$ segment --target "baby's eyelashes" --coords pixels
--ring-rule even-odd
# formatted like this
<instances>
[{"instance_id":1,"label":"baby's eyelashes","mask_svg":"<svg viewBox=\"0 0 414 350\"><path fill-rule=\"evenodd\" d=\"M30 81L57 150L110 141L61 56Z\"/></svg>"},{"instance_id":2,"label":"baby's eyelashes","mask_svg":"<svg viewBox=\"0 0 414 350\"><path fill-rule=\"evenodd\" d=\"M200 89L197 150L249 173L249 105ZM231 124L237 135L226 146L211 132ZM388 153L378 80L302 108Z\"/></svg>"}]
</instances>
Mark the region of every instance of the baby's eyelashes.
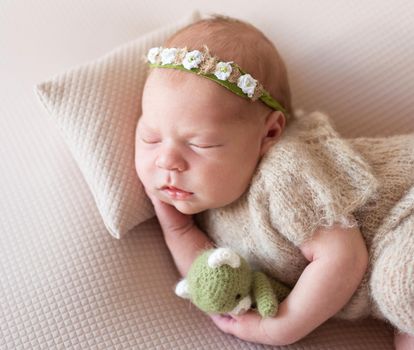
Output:
<instances>
[{"instance_id":1,"label":"baby's eyelashes","mask_svg":"<svg viewBox=\"0 0 414 350\"><path fill-rule=\"evenodd\" d=\"M150 140L142 138L141 139L144 143L151 144L155 144L161 142L158 140Z\"/></svg>"},{"instance_id":2,"label":"baby's eyelashes","mask_svg":"<svg viewBox=\"0 0 414 350\"><path fill-rule=\"evenodd\" d=\"M221 144L205 144L189 142L187 144L188 146L200 149L205 149L218 148L224 146ZM142 138L141 136L140 140L145 143L148 144L157 144L162 142L162 141L158 139L154 139Z\"/></svg>"},{"instance_id":3,"label":"baby's eyelashes","mask_svg":"<svg viewBox=\"0 0 414 350\"><path fill-rule=\"evenodd\" d=\"M220 144L210 144L212 145L202 144L188 143L190 146L203 149L216 148L224 146Z\"/></svg>"}]
</instances>

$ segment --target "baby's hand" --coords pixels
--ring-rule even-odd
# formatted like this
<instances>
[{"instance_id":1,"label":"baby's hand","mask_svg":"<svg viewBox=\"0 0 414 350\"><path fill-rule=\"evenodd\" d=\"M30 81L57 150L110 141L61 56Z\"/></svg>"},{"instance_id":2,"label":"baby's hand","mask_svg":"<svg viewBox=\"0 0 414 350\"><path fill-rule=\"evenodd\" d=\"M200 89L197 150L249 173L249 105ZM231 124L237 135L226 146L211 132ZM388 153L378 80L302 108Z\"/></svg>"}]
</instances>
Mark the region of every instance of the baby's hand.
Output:
<instances>
[{"instance_id":1,"label":"baby's hand","mask_svg":"<svg viewBox=\"0 0 414 350\"><path fill-rule=\"evenodd\" d=\"M163 202L159 199L153 195L146 191L147 194L151 200L158 219L164 233L169 232L167 233L180 234L186 232L194 226L194 221L191 215L187 215L180 212L173 206L169 204Z\"/></svg>"},{"instance_id":2,"label":"baby's hand","mask_svg":"<svg viewBox=\"0 0 414 350\"><path fill-rule=\"evenodd\" d=\"M186 276L194 260L199 254L201 250L209 249L212 245L208 238L194 223L192 215L186 215L180 212L174 207L161 201L161 200L154 196L149 195L160 223L164 236L165 241L171 253L178 270L182 276Z\"/></svg>"},{"instance_id":3,"label":"baby's hand","mask_svg":"<svg viewBox=\"0 0 414 350\"><path fill-rule=\"evenodd\" d=\"M267 334L264 319L254 311L250 311L240 316L226 315L210 315L210 317L219 329L226 333L233 335L243 340L262 344L273 345L285 345L276 340L276 334Z\"/></svg>"}]
</instances>

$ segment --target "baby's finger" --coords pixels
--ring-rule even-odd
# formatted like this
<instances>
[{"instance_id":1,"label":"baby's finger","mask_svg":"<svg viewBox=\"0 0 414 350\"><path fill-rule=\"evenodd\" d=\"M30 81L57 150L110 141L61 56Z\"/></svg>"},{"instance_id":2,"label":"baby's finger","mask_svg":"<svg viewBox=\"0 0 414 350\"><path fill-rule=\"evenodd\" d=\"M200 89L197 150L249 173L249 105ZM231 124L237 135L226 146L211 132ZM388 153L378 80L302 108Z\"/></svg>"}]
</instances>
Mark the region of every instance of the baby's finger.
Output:
<instances>
[{"instance_id":1,"label":"baby's finger","mask_svg":"<svg viewBox=\"0 0 414 350\"><path fill-rule=\"evenodd\" d=\"M173 210L172 206L165 203L158 199L156 196L146 189L145 190L145 191L147 195L150 199L152 203L157 214L157 215L163 213L164 211Z\"/></svg>"},{"instance_id":2,"label":"baby's finger","mask_svg":"<svg viewBox=\"0 0 414 350\"><path fill-rule=\"evenodd\" d=\"M154 207L154 209L159 219L163 221L166 220L170 219L172 215L177 215L177 210L171 205L163 202L156 197L154 196L152 199L152 203Z\"/></svg>"},{"instance_id":3,"label":"baby's finger","mask_svg":"<svg viewBox=\"0 0 414 350\"><path fill-rule=\"evenodd\" d=\"M232 334L231 331L231 327L230 322L232 322L235 320L229 315L210 315L210 317L217 327L223 331L223 332Z\"/></svg>"},{"instance_id":4,"label":"baby's finger","mask_svg":"<svg viewBox=\"0 0 414 350\"><path fill-rule=\"evenodd\" d=\"M153 201L155 197L153 194L144 187L145 192L148 197L149 197L152 202L153 202Z\"/></svg>"},{"instance_id":5,"label":"baby's finger","mask_svg":"<svg viewBox=\"0 0 414 350\"><path fill-rule=\"evenodd\" d=\"M260 324L262 318L255 313L250 312L240 316L234 316L212 315L210 316L215 324L220 329L224 332L235 336L243 340L253 342L265 344L271 343L266 334L263 334Z\"/></svg>"}]
</instances>

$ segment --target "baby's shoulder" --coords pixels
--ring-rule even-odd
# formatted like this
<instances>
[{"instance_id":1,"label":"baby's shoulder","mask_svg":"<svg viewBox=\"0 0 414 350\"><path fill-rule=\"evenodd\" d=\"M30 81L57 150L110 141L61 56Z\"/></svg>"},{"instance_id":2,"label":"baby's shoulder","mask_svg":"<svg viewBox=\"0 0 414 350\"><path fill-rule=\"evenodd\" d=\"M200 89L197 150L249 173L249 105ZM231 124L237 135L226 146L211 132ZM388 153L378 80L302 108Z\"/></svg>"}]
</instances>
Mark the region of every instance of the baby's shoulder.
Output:
<instances>
[{"instance_id":1,"label":"baby's shoulder","mask_svg":"<svg viewBox=\"0 0 414 350\"><path fill-rule=\"evenodd\" d=\"M337 132L335 124L332 118L327 114L320 111L316 111L309 113L305 113L302 111L297 111L294 118L287 126L284 133L284 138L291 141L306 141L320 138L322 140L328 137L341 138L340 134Z\"/></svg>"},{"instance_id":2,"label":"baby's shoulder","mask_svg":"<svg viewBox=\"0 0 414 350\"><path fill-rule=\"evenodd\" d=\"M330 117L322 112L316 111L309 114L300 114L288 125L280 138L268 151L263 157L258 165L257 172L258 176L269 173L275 176L280 176L284 175L289 176L292 172L296 172L308 167L321 160L322 155L330 152L330 147L337 141L342 138L335 129Z\"/></svg>"},{"instance_id":3,"label":"baby's shoulder","mask_svg":"<svg viewBox=\"0 0 414 350\"><path fill-rule=\"evenodd\" d=\"M319 188L325 192L327 187L335 188L352 186L356 187L376 184L370 165L352 145L336 131L330 117L324 113L317 111L309 114L301 115L294 119L276 144L272 146L262 159L258 166L255 177L252 183L258 186L271 191L279 190L288 191L288 189L295 191L301 188L305 190L312 187Z\"/></svg>"}]
</instances>

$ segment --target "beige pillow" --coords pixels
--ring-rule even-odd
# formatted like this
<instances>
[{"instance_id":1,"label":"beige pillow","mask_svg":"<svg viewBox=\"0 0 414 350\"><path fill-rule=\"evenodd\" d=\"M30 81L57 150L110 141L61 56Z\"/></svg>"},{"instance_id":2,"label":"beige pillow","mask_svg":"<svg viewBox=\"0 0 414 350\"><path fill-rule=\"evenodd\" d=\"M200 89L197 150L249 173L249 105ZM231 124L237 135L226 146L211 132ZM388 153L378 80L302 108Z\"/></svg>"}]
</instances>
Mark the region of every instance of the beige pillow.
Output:
<instances>
[{"instance_id":1,"label":"beige pillow","mask_svg":"<svg viewBox=\"0 0 414 350\"><path fill-rule=\"evenodd\" d=\"M134 159L134 144L136 123L141 113L141 94L148 70L146 62L143 60L149 48L161 45L164 40L178 29L199 19L201 15L196 11L173 24L152 32L117 48L98 59L74 68L36 86L36 91L43 105L55 120L88 185L92 192L99 211L108 230L116 238L120 238L131 229L154 215L153 209L135 172Z\"/></svg>"}]
</instances>

